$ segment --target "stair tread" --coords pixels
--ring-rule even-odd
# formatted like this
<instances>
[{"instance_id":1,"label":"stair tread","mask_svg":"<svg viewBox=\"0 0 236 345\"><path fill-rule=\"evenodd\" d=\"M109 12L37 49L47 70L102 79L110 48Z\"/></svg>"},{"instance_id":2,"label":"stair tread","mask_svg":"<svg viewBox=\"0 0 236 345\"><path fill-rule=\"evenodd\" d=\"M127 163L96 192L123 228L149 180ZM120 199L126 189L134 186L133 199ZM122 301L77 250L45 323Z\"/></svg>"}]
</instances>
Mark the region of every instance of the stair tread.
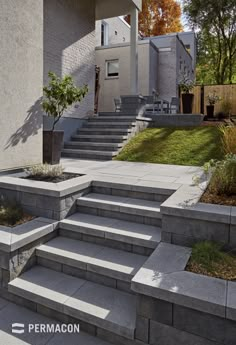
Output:
<instances>
[{"instance_id":1,"label":"stair tread","mask_svg":"<svg viewBox=\"0 0 236 345\"><path fill-rule=\"evenodd\" d=\"M66 218L60 222L60 227L67 230L84 232L85 234L113 240L123 241L136 245L145 246L153 249L157 246L161 239L161 229L155 226L140 224L122 220L118 220L113 218L95 216L88 214L84 214L76 213Z\"/></svg>"},{"instance_id":2,"label":"stair tread","mask_svg":"<svg viewBox=\"0 0 236 345\"><path fill-rule=\"evenodd\" d=\"M161 203L156 201L151 201L147 200L130 198L126 197L121 197L113 195L100 194L96 193L91 193L77 199L77 204L82 205L89 206L90 204L97 205L101 207L101 205L106 206L106 209L110 208L117 211L124 211L124 209L129 210L131 214L136 214L136 210L138 210L144 214L146 213L147 216L151 214L157 218L161 218L160 207Z\"/></svg>"},{"instance_id":3,"label":"stair tread","mask_svg":"<svg viewBox=\"0 0 236 345\"><path fill-rule=\"evenodd\" d=\"M136 119L137 117L137 115L131 116L119 116L121 115L115 116L114 115L108 116L104 116L100 115L97 117L89 118L89 121L104 120L104 122L109 120L108 119L116 120L120 121L121 120L131 120L131 121Z\"/></svg>"},{"instance_id":4,"label":"stair tread","mask_svg":"<svg viewBox=\"0 0 236 345\"><path fill-rule=\"evenodd\" d=\"M135 121L125 122L119 121L115 122L107 121L100 121L98 117L97 121L87 122L89 123L87 124L91 124L96 125L96 122L98 122L100 126L101 125L108 126L108 127L113 125L124 125L128 127L131 125L135 125L136 123ZM84 126L83 128L85 128Z\"/></svg>"},{"instance_id":5,"label":"stair tread","mask_svg":"<svg viewBox=\"0 0 236 345\"><path fill-rule=\"evenodd\" d=\"M110 128L86 128L84 127L79 129L79 132L83 132L87 131L94 132L98 131L99 133L99 131L110 132L110 131L115 132L128 132L132 130L128 128L126 129L124 129L120 128L122 129Z\"/></svg>"},{"instance_id":6,"label":"stair tread","mask_svg":"<svg viewBox=\"0 0 236 345\"><path fill-rule=\"evenodd\" d=\"M130 282L132 278L143 265L147 259L147 257L140 255L127 252L120 250L110 248L95 244L81 241L60 236L37 248L37 255L49 259L56 259L57 262L64 263L68 265L97 273L103 274L113 278L124 280Z\"/></svg>"},{"instance_id":7,"label":"stair tread","mask_svg":"<svg viewBox=\"0 0 236 345\"><path fill-rule=\"evenodd\" d=\"M127 137L128 136L118 135L111 135L108 134L104 135L93 135L94 138L99 138L103 139L104 138L119 139L126 139ZM76 138L91 138L91 135L83 135L77 134L79 135L74 135L71 137Z\"/></svg>"},{"instance_id":8,"label":"stair tread","mask_svg":"<svg viewBox=\"0 0 236 345\"><path fill-rule=\"evenodd\" d=\"M63 313L77 318L82 321L88 322L93 325L100 327L114 333L133 339L134 335L136 312L136 297L127 293L111 288L74 277L39 266L36 266L31 269L12 281L8 285L8 290L15 294Z\"/></svg>"},{"instance_id":9,"label":"stair tread","mask_svg":"<svg viewBox=\"0 0 236 345\"><path fill-rule=\"evenodd\" d=\"M62 149L62 153L75 153L80 154L85 153L89 155L90 154L100 156L107 156L111 157L117 154L117 152L103 151L99 151L83 149L75 149L69 148L71 149L64 149L66 148Z\"/></svg>"}]
</instances>

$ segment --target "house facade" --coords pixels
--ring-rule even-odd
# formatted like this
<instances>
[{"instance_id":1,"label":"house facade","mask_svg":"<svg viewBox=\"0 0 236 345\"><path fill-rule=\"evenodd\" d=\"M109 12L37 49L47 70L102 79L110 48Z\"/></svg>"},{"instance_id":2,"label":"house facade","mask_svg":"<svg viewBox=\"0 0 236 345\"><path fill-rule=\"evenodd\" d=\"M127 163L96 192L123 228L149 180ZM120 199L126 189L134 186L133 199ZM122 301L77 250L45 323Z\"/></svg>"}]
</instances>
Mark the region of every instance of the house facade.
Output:
<instances>
[{"instance_id":1,"label":"house facade","mask_svg":"<svg viewBox=\"0 0 236 345\"><path fill-rule=\"evenodd\" d=\"M172 34L148 38L138 41L138 49L139 53L138 64L138 93L144 95L151 95L154 88L164 100L170 101L172 97L179 97L178 82L181 74L186 73L190 79L194 79L195 75L196 61L196 40L194 32L186 32L184 33ZM96 64L100 69L100 76L99 81L100 85L99 98L99 111L110 111L114 110L114 98L127 94L127 91L130 87L130 67L127 61L130 51L130 44L121 42L118 44L112 44L96 47ZM115 66L116 70L115 75L109 72Z\"/></svg>"},{"instance_id":2,"label":"house facade","mask_svg":"<svg viewBox=\"0 0 236 345\"><path fill-rule=\"evenodd\" d=\"M141 0L90 0L85 1L79 0L0 0L0 32L1 38L0 61L0 159L0 170L14 169L42 162L42 139L43 117L40 104L42 96L42 89L47 80L48 71L53 71L60 75L71 74L78 85L89 84L89 93L80 105L71 110L64 119L64 128L73 127L79 122L81 118L93 113L94 105L95 63L95 48L96 44L95 31L95 24L97 20L120 16L130 13L132 18L133 28L131 32L132 56L136 56L137 48L136 40L138 36L137 23L137 13L141 6ZM135 69L133 69L134 86L136 81ZM135 92L135 87L131 90Z\"/></svg>"}]
</instances>

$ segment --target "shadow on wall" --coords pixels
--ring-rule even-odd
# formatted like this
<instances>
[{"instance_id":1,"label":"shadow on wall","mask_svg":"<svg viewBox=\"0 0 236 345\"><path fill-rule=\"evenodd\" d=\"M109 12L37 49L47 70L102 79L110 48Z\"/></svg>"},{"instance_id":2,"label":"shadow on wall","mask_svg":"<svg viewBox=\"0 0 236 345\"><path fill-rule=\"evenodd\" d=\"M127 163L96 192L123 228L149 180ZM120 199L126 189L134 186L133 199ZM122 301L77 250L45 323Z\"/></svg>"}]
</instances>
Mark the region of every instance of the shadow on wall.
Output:
<instances>
[{"instance_id":1,"label":"shadow on wall","mask_svg":"<svg viewBox=\"0 0 236 345\"><path fill-rule=\"evenodd\" d=\"M13 147L19 144L20 143L25 143L28 139L30 137L38 134L38 132L42 127L43 120L42 117L42 112L41 108L42 96L41 98L37 100L34 104L27 112L27 116L24 121L23 125L19 128L17 130L14 134L11 135L6 144L4 150L6 150L11 147Z\"/></svg>"}]
</instances>

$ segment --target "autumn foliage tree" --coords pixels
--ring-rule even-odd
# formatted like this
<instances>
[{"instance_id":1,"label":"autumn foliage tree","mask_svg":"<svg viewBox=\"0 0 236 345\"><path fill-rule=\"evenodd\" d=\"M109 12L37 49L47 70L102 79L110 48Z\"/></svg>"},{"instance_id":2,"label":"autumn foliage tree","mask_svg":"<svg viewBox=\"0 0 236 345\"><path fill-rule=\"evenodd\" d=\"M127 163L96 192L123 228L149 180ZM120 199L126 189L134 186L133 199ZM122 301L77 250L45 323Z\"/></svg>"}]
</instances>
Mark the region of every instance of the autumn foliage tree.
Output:
<instances>
[{"instance_id":1,"label":"autumn foliage tree","mask_svg":"<svg viewBox=\"0 0 236 345\"><path fill-rule=\"evenodd\" d=\"M181 22L181 7L179 3L175 0L142 0L142 10L139 14L139 29L143 36L146 37L162 35L169 33L184 31ZM130 23L130 19L128 15L125 19Z\"/></svg>"}]
</instances>

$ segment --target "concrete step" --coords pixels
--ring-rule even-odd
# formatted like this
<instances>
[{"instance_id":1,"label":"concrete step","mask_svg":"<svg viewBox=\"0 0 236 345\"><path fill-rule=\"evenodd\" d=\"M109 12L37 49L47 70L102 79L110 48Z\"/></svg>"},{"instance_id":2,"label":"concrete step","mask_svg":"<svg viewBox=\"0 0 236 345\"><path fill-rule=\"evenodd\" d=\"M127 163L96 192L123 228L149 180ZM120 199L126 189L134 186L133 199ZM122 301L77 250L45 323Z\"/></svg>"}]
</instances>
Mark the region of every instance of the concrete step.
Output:
<instances>
[{"instance_id":1,"label":"concrete step","mask_svg":"<svg viewBox=\"0 0 236 345\"><path fill-rule=\"evenodd\" d=\"M72 136L71 140L76 141L89 142L112 143L120 143L126 140L127 140L128 137L124 135L96 135L92 134L86 135L86 134L84 135L76 135Z\"/></svg>"},{"instance_id":2,"label":"concrete step","mask_svg":"<svg viewBox=\"0 0 236 345\"><path fill-rule=\"evenodd\" d=\"M130 113L114 112L99 112L98 116L101 117L99 116L105 117L109 117L113 116L117 117L123 116L132 117L130 116L134 117L137 117L137 114L130 112Z\"/></svg>"},{"instance_id":3,"label":"concrete step","mask_svg":"<svg viewBox=\"0 0 236 345\"><path fill-rule=\"evenodd\" d=\"M160 202L145 200L108 195L104 194L91 193L77 199L77 210L82 213L90 214L107 217L125 220L137 223L152 225L161 226Z\"/></svg>"},{"instance_id":4,"label":"concrete step","mask_svg":"<svg viewBox=\"0 0 236 345\"><path fill-rule=\"evenodd\" d=\"M110 286L114 288L123 289L130 292L130 284L132 279L137 272L143 265L148 257L110 248L96 244L86 242L59 236L43 245L40 246L36 251L36 255L38 258L38 264L54 269L54 267L68 274L76 275L77 277Z\"/></svg>"},{"instance_id":5,"label":"concrete step","mask_svg":"<svg viewBox=\"0 0 236 345\"><path fill-rule=\"evenodd\" d=\"M110 160L117 155L117 152L102 151L90 150L85 150L79 149L81 150L75 149L70 149L64 148L62 151L62 156L67 157L81 158L85 159L100 160Z\"/></svg>"},{"instance_id":6,"label":"concrete step","mask_svg":"<svg viewBox=\"0 0 236 345\"><path fill-rule=\"evenodd\" d=\"M92 183L92 192L100 194L105 194L126 197L145 200L156 201L163 203L165 201L176 191L176 188L171 188L170 184L159 183L159 185L153 184L148 186L144 183L143 186L141 181L139 184L132 185L130 180L127 179L121 182L120 181L116 182L113 177L107 177L107 176L102 179L100 176L99 180L94 179Z\"/></svg>"},{"instance_id":7,"label":"concrete step","mask_svg":"<svg viewBox=\"0 0 236 345\"><path fill-rule=\"evenodd\" d=\"M121 148L122 148L123 144L121 143L107 143L89 142L83 142L69 141L65 143L64 147L67 149L87 150L104 151L115 151L115 152Z\"/></svg>"},{"instance_id":8,"label":"concrete step","mask_svg":"<svg viewBox=\"0 0 236 345\"><path fill-rule=\"evenodd\" d=\"M88 119L89 122L95 122L99 121L110 122L121 122L119 121L126 122L131 122L135 121L135 120L137 116L136 115L132 116L124 116L120 115L112 116L100 116L99 114L99 116L91 118Z\"/></svg>"},{"instance_id":9,"label":"concrete step","mask_svg":"<svg viewBox=\"0 0 236 345\"><path fill-rule=\"evenodd\" d=\"M127 129L131 128L131 127L136 125L136 122L106 122L99 121L95 122L88 122L85 124L84 124L83 128L93 128L112 129L112 130L117 128L118 129Z\"/></svg>"},{"instance_id":10,"label":"concrete step","mask_svg":"<svg viewBox=\"0 0 236 345\"><path fill-rule=\"evenodd\" d=\"M114 129L108 128L98 129L100 128L81 128L78 130L78 134L79 134L104 135L108 134L111 135L126 135L131 132L131 129L126 129L128 128L123 129L115 128Z\"/></svg>"},{"instance_id":11,"label":"concrete step","mask_svg":"<svg viewBox=\"0 0 236 345\"><path fill-rule=\"evenodd\" d=\"M30 270L20 276L9 283L8 290L12 293L16 295L55 311L55 314L59 312L72 317L79 321L83 321L88 324L108 331L114 334L125 337L129 339L134 339L136 312L136 296L111 288L93 283L39 266L35 266Z\"/></svg>"},{"instance_id":12,"label":"concrete step","mask_svg":"<svg viewBox=\"0 0 236 345\"><path fill-rule=\"evenodd\" d=\"M84 214L76 213L65 219L60 222L60 235L67 236L76 239L96 243L114 248L125 250L129 252L139 253L143 254L150 255L160 242L161 238L161 229L157 227L120 220L117 220L112 218L96 216L89 214Z\"/></svg>"}]
</instances>

